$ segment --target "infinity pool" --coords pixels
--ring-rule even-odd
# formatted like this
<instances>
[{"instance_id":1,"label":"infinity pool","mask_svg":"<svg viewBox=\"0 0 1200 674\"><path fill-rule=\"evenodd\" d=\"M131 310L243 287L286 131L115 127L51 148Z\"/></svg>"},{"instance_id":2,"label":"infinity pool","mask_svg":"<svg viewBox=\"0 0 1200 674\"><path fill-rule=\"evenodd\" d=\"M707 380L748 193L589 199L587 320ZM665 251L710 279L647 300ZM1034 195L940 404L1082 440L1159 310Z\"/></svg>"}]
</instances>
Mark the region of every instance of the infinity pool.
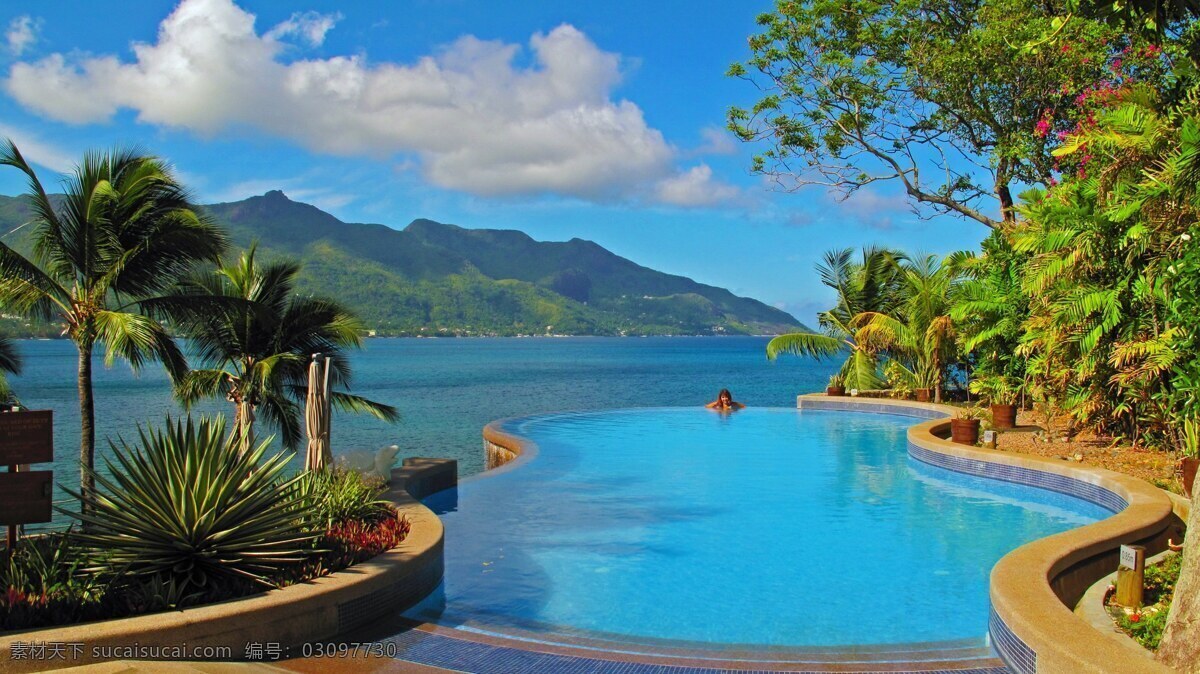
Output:
<instances>
[{"instance_id":1,"label":"infinity pool","mask_svg":"<svg viewBox=\"0 0 1200 674\"><path fill-rule=\"evenodd\" d=\"M536 442L539 451L507 469L473 478L426 501L446 523L446 567L443 588L407 616L453 628L547 642L600 640L630 644L686 644L687 648L835 647L984 647L987 632L989 571L1000 557L1025 542L1092 522L1112 514L1096 505L1058 493L960 474L918 462L907 455L905 430L919 420L882 414L751 408L727 416L703 409L659 409L538 416L507 423L505 430Z\"/></svg>"}]
</instances>

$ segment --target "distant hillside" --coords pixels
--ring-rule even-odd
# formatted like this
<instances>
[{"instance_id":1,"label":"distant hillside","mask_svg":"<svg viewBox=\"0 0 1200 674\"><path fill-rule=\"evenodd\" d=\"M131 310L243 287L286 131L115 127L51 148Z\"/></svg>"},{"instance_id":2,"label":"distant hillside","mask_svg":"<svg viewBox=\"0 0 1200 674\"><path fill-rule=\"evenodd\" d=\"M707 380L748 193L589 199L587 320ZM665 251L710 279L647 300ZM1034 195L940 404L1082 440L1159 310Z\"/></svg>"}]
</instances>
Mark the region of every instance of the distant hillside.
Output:
<instances>
[{"instance_id":1,"label":"distant hillside","mask_svg":"<svg viewBox=\"0 0 1200 674\"><path fill-rule=\"evenodd\" d=\"M345 223L311 205L292 201L278 190L242 201L204 206L214 218L226 226L238 247L257 240L263 254L284 254L302 259L301 291L333 296L348 304L380 335L651 334L771 334L806 329L789 314L752 299L737 297L729 291L640 266L589 241L539 242L516 230L464 229L419 218L400 231L380 224ZM25 203L20 198L0 197L0 229L8 231L29 217ZM4 240L23 248L19 233Z\"/></svg>"}]
</instances>

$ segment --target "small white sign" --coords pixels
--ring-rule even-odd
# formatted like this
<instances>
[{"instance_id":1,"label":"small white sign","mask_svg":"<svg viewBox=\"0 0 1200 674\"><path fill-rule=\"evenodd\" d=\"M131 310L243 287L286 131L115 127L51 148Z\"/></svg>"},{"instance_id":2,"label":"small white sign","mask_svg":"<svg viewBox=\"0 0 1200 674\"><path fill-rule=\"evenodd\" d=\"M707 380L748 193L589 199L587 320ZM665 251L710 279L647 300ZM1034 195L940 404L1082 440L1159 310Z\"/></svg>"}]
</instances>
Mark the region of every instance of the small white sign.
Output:
<instances>
[{"instance_id":1,"label":"small white sign","mask_svg":"<svg viewBox=\"0 0 1200 674\"><path fill-rule=\"evenodd\" d=\"M1120 554L1119 565L1131 569L1135 569L1137 562L1137 552L1133 547L1122 545L1120 548Z\"/></svg>"},{"instance_id":2,"label":"small white sign","mask_svg":"<svg viewBox=\"0 0 1200 674\"><path fill-rule=\"evenodd\" d=\"M983 432L983 442L986 444L990 444L996 442L996 432L992 430L988 430Z\"/></svg>"}]
</instances>

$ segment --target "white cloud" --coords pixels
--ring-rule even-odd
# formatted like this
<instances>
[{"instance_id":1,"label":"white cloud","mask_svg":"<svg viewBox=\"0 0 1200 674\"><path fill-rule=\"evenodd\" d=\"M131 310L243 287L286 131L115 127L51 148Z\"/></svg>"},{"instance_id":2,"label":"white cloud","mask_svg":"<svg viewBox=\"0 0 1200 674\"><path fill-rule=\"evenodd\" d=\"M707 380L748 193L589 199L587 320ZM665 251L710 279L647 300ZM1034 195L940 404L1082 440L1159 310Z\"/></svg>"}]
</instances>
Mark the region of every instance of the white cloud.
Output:
<instances>
[{"instance_id":1,"label":"white cloud","mask_svg":"<svg viewBox=\"0 0 1200 674\"><path fill-rule=\"evenodd\" d=\"M709 126L701 129L701 135L703 139L703 143L691 152L696 155L726 155L735 153L738 149L738 143L730 132L725 129L714 126Z\"/></svg>"},{"instance_id":2,"label":"white cloud","mask_svg":"<svg viewBox=\"0 0 1200 674\"><path fill-rule=\"evenodd\" d=\"M27 15L12 19L5 34L8 50L13 56L20 56L37 41L42 22Z\"/></svg>"},{"instance_id":3,"label":"white cloud","mask_svg":"<svg viewBox=\"0 0 1200 674\"><path fill-rule=\"evenodd\" d=\"M265 38L277 40L293 35L299 37L313 47L317 47L323 44L326 34L344 17L339 13L324 15L314 11L293 13L289 19L277 25L264 34Z\"/></svg>"},{"instance_id":4,"label":"white cloud","mask_svg":"<svg viewBox=\"0 0 1200 674\"><path fill-rule=\"evenodd\" d=\"M721 205L737 198L741 194L737 188L714 179L712 169L706 164L700 164L679 175L663 180L658 185L657 189L659 200L668 204L685 207L700 207Z\"/></svg>"},{"instance_id":5,"label":"white cloud","mask_svg":"<svg viewBox=\"0 0 1200 674\"><path fill-rule=\"evenodd\" d=\"M0 123L0 138L10 139L29 162L48 168L59 173L65 173L70 171L74 168L76 161L72 154L38 138L20 129Z\"/></svg>"},{"instance_id":6,"label":"white cloud","mask_svg":"<svg viewBox=\"0 0 1200 674\"><path fill-rule=\"evenodd\" d=\"M389 159L415 155L425 178L437 186L487 196L552 194L601 201L663 201L681 205L716 204L710 193L727 194L734 188L716 181L707 166L679 175L674 166L679 154L645 119L637 104L611 96L622 76L620 56L600 49L584 34L568 24L531 37L529 66L515 63L522 46L466 36L413 63L371 62L363 55L285 61L284 35L299 35L311 44L320 42L337 17L300 13L260 36L254 28L255 17L227 0L185 0L161 23L155 44L135 43L132 63L110 56L71 58L56 53L32 63L15 63L5 84L9 93L27 108L57 120L77 124L107 121L120 109L133 109L142 123L187 129L206 136L249 128L283 138L320 153ZM694 194L699 183L711 188L709 196Z\"/></svg>"}]
</instances>

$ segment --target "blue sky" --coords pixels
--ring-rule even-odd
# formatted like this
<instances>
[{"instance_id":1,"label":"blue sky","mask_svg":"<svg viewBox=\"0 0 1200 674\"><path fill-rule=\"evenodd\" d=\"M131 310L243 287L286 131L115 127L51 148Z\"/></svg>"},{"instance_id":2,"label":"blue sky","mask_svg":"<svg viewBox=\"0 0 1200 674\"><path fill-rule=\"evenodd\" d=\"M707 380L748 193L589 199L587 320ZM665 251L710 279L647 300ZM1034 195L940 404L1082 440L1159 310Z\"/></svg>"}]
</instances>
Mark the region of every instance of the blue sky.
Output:
<instances>
[{"instance_id":1,"label":"blue sky","mask_svg":"<svg viewBox=\"0 0 1200 674\"><path fill-rule=\"evenodd\" d=\"M975 247L986 232L981 225L954 218L919 219L885 186L841 202L818 187L778 194L746 170L754 148L737 142L723 130L726 107L753 103L757 91L748 83L723 77L729 63L747 57L746 38L755 31L754 17L773 3L760 0L573 3L460 0L369 2L226 0L142 1L119 6L93 2L7 3L0 9L0 136L11 136L47 176L67 169L87 149L134 143L171 160L201 202L231 201L278 188L349 221L382 223L401 228L417 216L472 227L515 228L543 240L589 239L647 266L687 276L780 306L807 323L832 297L818 282L812 266L827 248L877 243L936 253ZM19 194L24 184L14 170L0 173L0 194Z\"/></svg>"}]
</instances>

